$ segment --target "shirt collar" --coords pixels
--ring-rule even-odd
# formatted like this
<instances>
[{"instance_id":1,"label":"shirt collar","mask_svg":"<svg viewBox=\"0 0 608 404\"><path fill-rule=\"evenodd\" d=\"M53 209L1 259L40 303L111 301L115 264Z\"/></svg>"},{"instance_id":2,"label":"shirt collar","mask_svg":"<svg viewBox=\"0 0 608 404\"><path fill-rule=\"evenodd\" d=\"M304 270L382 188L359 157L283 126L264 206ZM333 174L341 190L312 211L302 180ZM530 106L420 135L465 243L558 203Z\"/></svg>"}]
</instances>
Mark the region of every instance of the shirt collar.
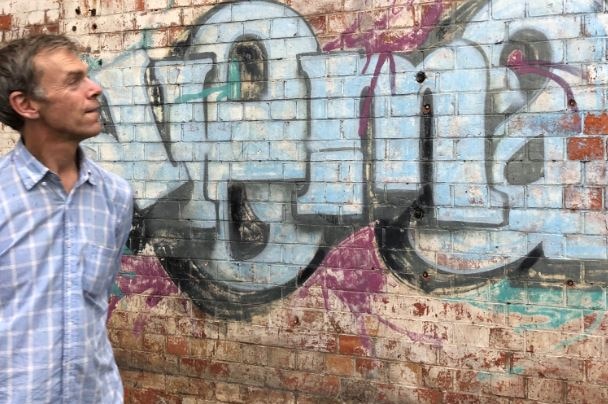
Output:
<instances>
[{"instance_id":1,"label":"shirt collar","mask_svg":"<svg viewBox=\"0 0 608 404\"><path fill-rule=\"evenodd\" d=\"M32 155L25 146L22 139L20 139L14 149L13 159L16 163L18 173L25 187L29 191L43 179L51 171ZM79 177L77 184L88 182L95 186L96 182L93 166L80 147L77 150L79 162Z\"/></svg>"}]
</instances>

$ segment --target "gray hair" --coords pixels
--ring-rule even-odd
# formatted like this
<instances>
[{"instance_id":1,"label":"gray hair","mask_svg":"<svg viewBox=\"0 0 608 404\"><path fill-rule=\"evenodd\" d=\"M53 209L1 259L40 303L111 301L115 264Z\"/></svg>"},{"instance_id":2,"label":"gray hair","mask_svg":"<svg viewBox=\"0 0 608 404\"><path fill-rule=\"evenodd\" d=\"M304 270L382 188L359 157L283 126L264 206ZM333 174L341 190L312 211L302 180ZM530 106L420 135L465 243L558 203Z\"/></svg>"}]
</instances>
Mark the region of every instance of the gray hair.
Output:
<instances>
[{"instance_id":1,"label":"gray hair","mask_svg":"<svg viewBox=\"0 0 608 404\"><path fill-rule=\"evenodd\" d=\"M40 73L34 64L35 57L44 52L56 49L66 49L78 54L78 46L64 35L52 34L42 34L25 38L17 39L9 42L0 48L0 122L20 132L24 124L24 119L10 106L9 97L13 91L22 91L26 96L39 99L44 97L39 88Z\"/></svg>"}]
</instances>

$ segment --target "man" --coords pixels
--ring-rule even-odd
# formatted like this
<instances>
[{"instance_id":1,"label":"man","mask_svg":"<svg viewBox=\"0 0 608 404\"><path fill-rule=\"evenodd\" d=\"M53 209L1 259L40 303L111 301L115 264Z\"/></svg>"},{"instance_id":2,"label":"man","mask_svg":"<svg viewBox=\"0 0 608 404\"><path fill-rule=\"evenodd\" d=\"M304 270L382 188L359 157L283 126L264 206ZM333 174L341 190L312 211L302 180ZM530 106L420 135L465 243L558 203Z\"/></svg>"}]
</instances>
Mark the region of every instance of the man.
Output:
<instances>
[{"instance_id":1,"label":"man","mask_svg":"<svg viewBox=\"0 0 608 404\"><path fill-rule=\"evenodd\" d=\"M86 65L78 58L76 45L63 35L42 35L13 41L0 48L0 121L18 131L21 136L14 150L0 160L0 403L118 403L123 401L122 385L105 328L111 284L120 264L120 255L129 233L132 216L132 192L126 181L105 171L84 156L78 143L97 134L101 131L99 97L102 88L88 78Z\"/></svg>"}]
</instances>

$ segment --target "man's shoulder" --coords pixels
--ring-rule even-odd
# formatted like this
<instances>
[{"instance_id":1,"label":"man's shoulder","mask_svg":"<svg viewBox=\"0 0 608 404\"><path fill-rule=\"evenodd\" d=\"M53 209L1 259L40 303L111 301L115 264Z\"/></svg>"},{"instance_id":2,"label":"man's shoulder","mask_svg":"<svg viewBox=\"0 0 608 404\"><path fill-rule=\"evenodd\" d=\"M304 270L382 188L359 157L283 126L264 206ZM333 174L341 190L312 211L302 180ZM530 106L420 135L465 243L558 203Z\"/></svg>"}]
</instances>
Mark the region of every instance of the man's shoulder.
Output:
<instances>
[{"instance_id":1,"label":"man's shoulder","mask_svg":"<svg viewBox=\"0 0 608 404\"><path fill-rule=\"evenodd\" d=\"M14 167L15 162L13 157L14 153L14 149L8 152L0 157L0 178L4 184L9 178L14 178L16 173Z\"/></svg>"},{"instance_id":2,"label":"man's shoulder","mask_svg":"<svg viewBox=\"0 0 608 404\"><path fill-rule=\"evenodd\" d=\"M4 168L9 165L12 164L12 155L14 154L15 150L16 149L12 149L0 156L0 167L3 168Z\"/></svg>"},{"instance_id":3,"label":"man's shoulder","mask_svg":"<svg viewBox=\"0 0 608 404\"><path fill-rule=\"evenodd\" d=\"M127 198L133 198L133 192L131 187L127 180L120 176L104 168L96 162L90 159L87 159L88 170L91 170L91 174L94 178L111 192L119 194Z\"/></svg>"}]
</instances>

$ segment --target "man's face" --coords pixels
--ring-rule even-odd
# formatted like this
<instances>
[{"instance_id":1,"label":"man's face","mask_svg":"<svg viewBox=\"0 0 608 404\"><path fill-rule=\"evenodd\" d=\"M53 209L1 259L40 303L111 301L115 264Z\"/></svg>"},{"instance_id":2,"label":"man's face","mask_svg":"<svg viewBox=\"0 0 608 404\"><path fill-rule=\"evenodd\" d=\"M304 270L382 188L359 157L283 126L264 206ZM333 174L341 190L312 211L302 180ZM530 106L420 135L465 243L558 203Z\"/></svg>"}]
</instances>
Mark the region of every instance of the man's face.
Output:
<instances>
[{"instance_id":1,"label":"man's face","mask_svg":"<svg viewBox=\"0 0 608 404\"><path fill-rule=\"evenodd\" d=\"M97 98L101 93L101 88L87 76L87 66L72 52L66 49L55 49L57 50L43 52L34 58L34 63L38 76L38 88L42 97L35 100L39 108L39 115L40 123L48 130L49 134L63 140L74 141L80 141L97 135L101 130L99 103Z\"/></svg>"}]
</instances>

